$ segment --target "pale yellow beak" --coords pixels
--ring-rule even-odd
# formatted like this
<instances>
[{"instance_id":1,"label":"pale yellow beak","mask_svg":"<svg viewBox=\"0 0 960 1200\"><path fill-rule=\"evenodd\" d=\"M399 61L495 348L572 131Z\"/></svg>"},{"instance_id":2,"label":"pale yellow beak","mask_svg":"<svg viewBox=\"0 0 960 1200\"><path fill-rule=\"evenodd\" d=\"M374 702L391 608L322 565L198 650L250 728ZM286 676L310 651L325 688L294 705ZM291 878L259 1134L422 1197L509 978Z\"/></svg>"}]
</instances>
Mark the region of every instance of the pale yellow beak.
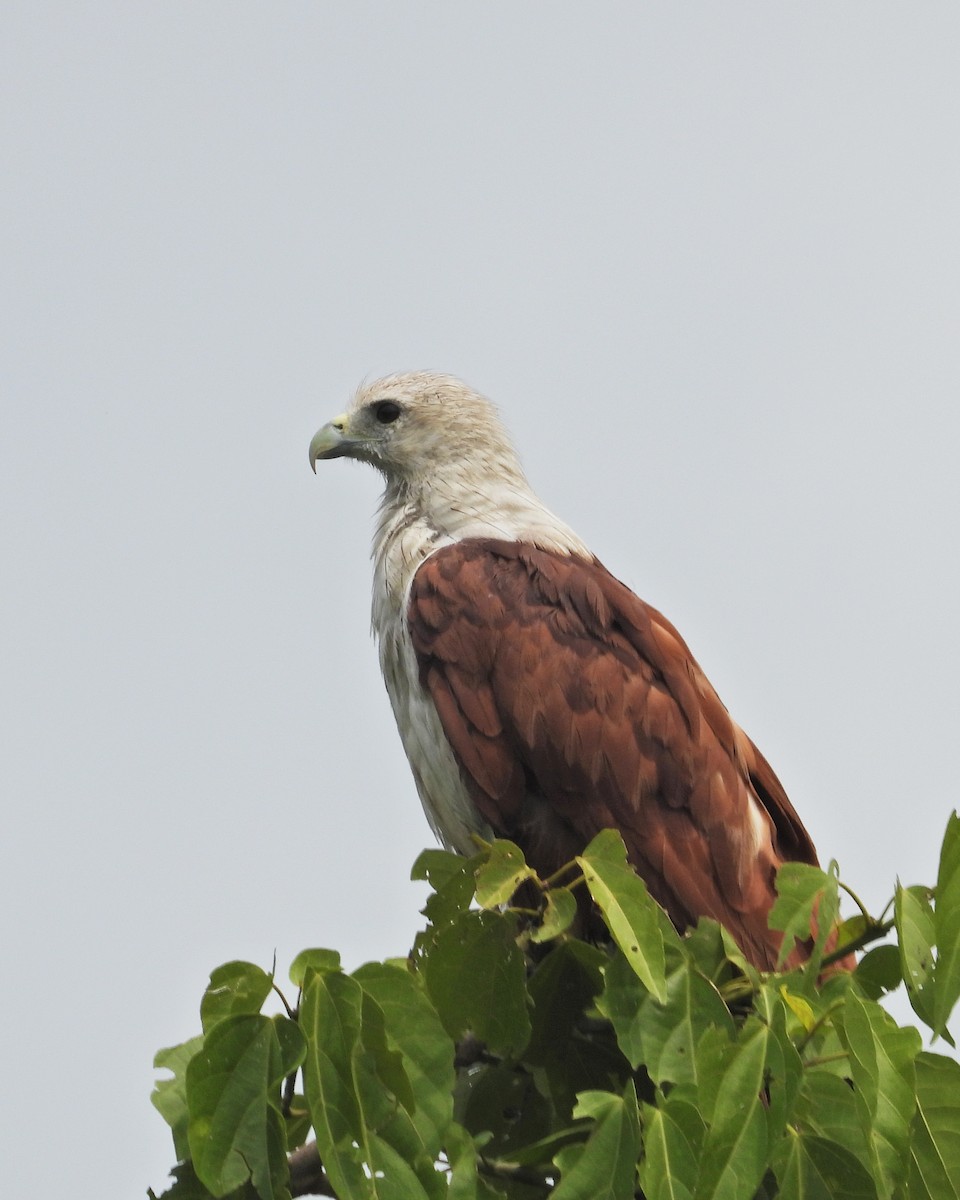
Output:
<instances>
[{"instance_id":1,"label":"pale yellow beak","mask_svg":"<svg viewBox=\"0 0 960 1200\"><path fill-rule=\"evenodd\" d=\"M342 456L349 453L351 443L346 435L347 419L345 415L341 414L318 430L312 439L309 448L309 461L314 474L316 461L330 459Z\"/></svg>"}]
</instances>

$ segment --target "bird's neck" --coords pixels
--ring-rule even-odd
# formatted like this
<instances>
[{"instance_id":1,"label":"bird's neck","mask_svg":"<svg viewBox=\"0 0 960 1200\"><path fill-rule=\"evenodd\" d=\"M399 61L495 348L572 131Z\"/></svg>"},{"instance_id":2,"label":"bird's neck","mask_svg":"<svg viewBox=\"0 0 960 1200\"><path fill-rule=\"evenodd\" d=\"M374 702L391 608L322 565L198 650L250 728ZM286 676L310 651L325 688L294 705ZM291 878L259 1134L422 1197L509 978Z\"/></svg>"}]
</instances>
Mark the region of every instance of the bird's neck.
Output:
<instances>
[{"instance_id":1,"label":"bird's neck","mask_svg":"<svg viewBox=\"0 0 960 1200\"><path fill-rule=\"evenodd\" d=\"M402 613L415 571L430 554L456 541L479 538L529 542L541 549L593 558L584 543L542 503L519 470L505 474L451 478L442 473L428 480L388 480L381 502L373 548L375 568L374 631L382 629L383 613L378 620L378 605L385 605L394 613Z\"/></svg>"}]
</instances>

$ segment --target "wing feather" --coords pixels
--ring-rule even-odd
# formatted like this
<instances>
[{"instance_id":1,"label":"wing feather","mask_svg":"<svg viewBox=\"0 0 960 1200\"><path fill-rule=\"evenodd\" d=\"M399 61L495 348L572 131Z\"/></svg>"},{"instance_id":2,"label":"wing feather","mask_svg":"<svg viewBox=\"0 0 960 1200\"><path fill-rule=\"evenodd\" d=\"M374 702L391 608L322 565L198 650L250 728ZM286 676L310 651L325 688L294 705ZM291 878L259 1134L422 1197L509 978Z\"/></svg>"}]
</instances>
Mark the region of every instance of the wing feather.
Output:
<instances>
[{"instance_id":1,"label":"wing feather","mask_svg":"<svg viewBox=\"0 0 960 1200\"><path fill-rule=\"evenodd\" d=\"M815 849L769 764L732 720L674 627L596 562L546 551L521 543L472 538L443 548L426 559L413 580L407 615L423 688L429 693L477 808L498 834L519 841L533 865L545 875L556 869L602 828L612 826L622 832L632 862L680 928L707 914L725 923L757 965L771 966L779 944L767 926L775 869L787 858L816 863Z\"/></svg>"}]
</instances>

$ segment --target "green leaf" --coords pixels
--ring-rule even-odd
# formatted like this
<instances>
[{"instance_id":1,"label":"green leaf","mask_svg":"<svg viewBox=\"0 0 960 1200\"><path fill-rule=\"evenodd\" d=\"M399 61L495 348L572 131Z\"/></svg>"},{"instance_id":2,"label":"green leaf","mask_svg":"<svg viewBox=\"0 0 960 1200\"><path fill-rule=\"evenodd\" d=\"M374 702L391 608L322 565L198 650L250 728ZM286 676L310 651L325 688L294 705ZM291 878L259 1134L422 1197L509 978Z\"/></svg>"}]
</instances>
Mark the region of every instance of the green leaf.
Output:
<instances>
[{"instance_id":1,"label":"green leaf","mask_svg":"<svg viewBox=\"0 0 960 1200\"><path fill-rule=\"evenodd\" d=\"M643 1109L643 1158L640 1168L640 1182L645 1200L692 1200L696 1183L700 1149L704 1134L704 1126L699 1114L691 1104L668 1098L656 1108L646 1105Z\"/></svg>"},{"instance_id":2,"label":"green leaf","mask_svg":"<svg viewBox=\"0 0 960 1200\"><path fill-rule=\"evenodd\" d=\"M733 1019L715 986L684 959L667 977L663 1003L657 1000L641 987L621 954L611 960L605 971L605 989L598 1006L613 1024L621 1050L635 1069L642 1063L656 1083L697 1082L696 1044L704 1029L712 1026L724 1030L731 1039L735 1031Z\"/></svg>"},{"instance_id":3,"label":"green leaf","mask_svg":"<svg viewBox=\"0 0 960 1200\"><path fill-rule=\"evenodd\" d=\"M175 1179L174 1184L157 1198L151 1189L148 1189L148 1200L211 1200L212 1194L198 1179L191 1162L187 1160L178 1164L170 1173ZM230 1193L221 1200L257 1200L257 1193L249 1182L238 1189Z\"/></svg>"},{"instance_id":4,"label":"green leaf","mask_svg":"<svg viewBox=\"0 0 960 1200\"><path fill-rule=\"evenodd\" d=\"M659 907L649 894L645 884L627 863L625 848L619 834L613 830L607 829L600 832L577 859L592 897L600 908L609 929L628 963L649 992L662 1002L666 999L665 952Z\"/></svg>"},{"instance_id":5,"label":"green leaf","mask_svg":"<svg viewBox=\"0 0 960 1200\"><path fill-rule=\"evenodd\" d=\"M870 950L858 962L855 974L856 983L867 997L873 1000L877 1000L887 993L896 989L903 980L900 950L896 945L881 945Z\"/></svg>"},{"instance_id":6,"label":"green leaf","mask_svg":"<svg viewBox=\"0 0 960 1200\"><path fill-rule=\"evenodd\" d=\"M481 854L468 859L442 851L424 851L416 862L427 876L434 891L427 899L423 912L434 926L440 926L454 920L463 912L469 910L475 894L475 871L486 855Z\"/></svg>"},{"instance_id":7,"label":"green leaf","mask_svg":"<svg viewBox=\"0 0 960 1200\"><path fill-rule=\"evenodd\" d=\"M545 1169L545 1173L551 1174L549 1165L560 1149L572 1144L585 1142L592 1127L591 1122L585 1119L552 1131L546 1137L511 1151L509 1161L513 1164L524 1166L537 1166Z\"/></svg>"},{"instance_id":8,"label":"green leaf","mask_svg":"<svg viewBox=\"0 0 960 1200\"><path fill-rule=\"evenodd\" d=\"M305 982L307 971L312 970L319 972L332 971L339 971L341 964L340 955L337 951L319 948L312 948L301 951L294 959L289 970L289 977L295 985L302 988Z\"/></svg>"},{"instance_id":9,"label":"green leaf","mask_svg":"<svg viewBox=\"0 0 960 1200\"><path fill-rule=\"evenodd\" d=\"M595 1091L583 1093L573 1115L577 1118L588 1117L596 1122L586 1143L566 1146L554 1158L562 1177L551 1194L557 1200L624 1200L635 1195L637 1164L641 1149L640 1125L636 1092L632 1081L628 1081L622 1097L609 1092Z\"/></svg>"},{"instance_id":10,"label":"green leaf","mask_svg":"<svg viewBox=\"0 0 960 1200\"><path fill-rule=\"evenodd\" d=\"M190 1117L188 1135L192 1161L200 1181L217 1196L240 1187L249 1177L262 1200L283 1196L288 1175L284 1129L279 1110L279 1083L303 1060L304 1044L297 1026L285 1019L248 1014L230 1017L218 1022L206 1036L202 1049L193 1056L186 1069L187 1097Z\"/></svg>"},{"instance_id":11,"label":"green leaf","mask_svg":"<svg viewBox=\"0 0 960 1200\"><path fill-rule=\"evenodd\" d=\"M765 1080L772 1059L775 1075L782 1078L784 1073L779 1045L768 1028L756 1021L744 1025L735 1053L724 1070L711 1107L712 1116L704 1143L694 1200L751 1200L760 1185L768 1166L771 1144L782 1132L782 1105L775 1115L765 1105Z\"/></svg>"},{"instance_id":12,"label":"green leaf","mask_svg":"<svg viewBox=\"0 0 960 1200\"><path fill-rule=\"evenodd\" d=\"M438 890L446 883L461 873L465 861L463 856L453 852L434 848L429 848L422 851L415 861L411 871L411 879L415 881L427 881L434 890Z\"/></svg>"},{"instance_id":13,"label":"green leaf","mask_svg":"<svg viewBox=\"0 0 960 1200\"><path fill-rule=\"evenodd\" d=\"M917 1109L913 1121L909 1175L909 1200L958 1200L960 1196L960 1065L955 1060L923 1051L916 1060L916 1081Z\"/></svg>"},{"instance_id":14,"label":"green leaf","mask_svg":"<svg viewBox=\"0 0 960 1200\"><path fill-rule=\"evenodd\" d=\"M844 920L838 925L836 935L836 949L841 950L864 936L871 927L869 920L863 913L859 912Z\"/></svg>"},{"instance_id":15,"label":"green leaf","mask_svg":"<svg viewBox=\"0 0 960 1200\"><path fill-rule=\"evenodd\" d=\"M456 1123L452 1123L447 1133L446 1142L446 1150L447 1160L450 1166L450 1177L448 1189L447 1200L502 1200L503 1194L500 1190L491 1188L478 1174L478 1161L479 1157L476 1145L472 1137Z\"/></svg>"},{"instance_id":16,"label":"green leaf","mask_svg":"<svg viewBox=\"0 0 960 1200\"><path fill-rule=\"evenodd\" d=\"M942 1037L947 1035L947 1022L960 994L960 819L954 811L950 817L941 851L936 890L935 911L935 927L937 950L937 960L934 974L933 1027Z\"/></svg>"},{"instance_id":17,"label":"green leaf","mask_svg":"<svg viewBox=\"0 0 960 1200\"><path fill-rule=\"evenodd\" d=\"M898 883L895 894L895 925L898 937L901 972L912 1008L927 1025L933 1027L933 977L935 961L934 947L936 935L929 890L923 887L902 888Z\"/></svg>"},{"instance_id":18,"label":"green leaf","mask_svg":"<svg viewBox=\"0 0 960 1200\"><path fill-rule=\"evenodd\" d=\"M755 1003L755 1008L769 1035L766 1065L767 1115L771 1145L781 1134L787 1123L792 1117L804 1071L804 1066L788 1029L796 1029L796 1019L793 1011L787 1003L781 988L777 987L773 979L767 979Z\"/></svg>"},{"instance_id":19,"label":"green leaf","mask_svg":"<svg viewBox=\"0 0 960 1200\"><path fill-rule=\"evenodd\" d=\"M796 943L804 944L811 938L813 929L817 932L814 950L804 971L807 978L816 979L825 943L835 926L839 909L838 879L835 864L831 864L831 870L827 872L805 863L787 862L778 870L775 884L778 896L769 916L770 928L784 932L784 937L778 958L778 966L782 965L795 948Z\"/></svg>"},{"instance_id":20,"label":"green leaf","mask_svg":"<svg viewBox=\"0 0 960 1200\"><path fill-rule=\"evenodd\" d=\"M527 1009L524 959L515 942L515 919L498 913L465 911L436 932L422 966L428 993L447 1032L456 1040L470 1031L496 1054L509 1056L521 1052L530 1036L530 1021Z\"/></svg>"},{"instance_id":21,"label":"green leaf","mask_svg":"<svg viewBox=\"0 0 960 1200\"><path fill-rule=\"evenodd\" d=\"M565 887L555 887L544 893L545 907L540 923L530 933L531 940L536 943L542 943L557 938L571 926L577 914L577 901L572 891Z\"/></svg>"},{"instance_id":22,"label":"green leaf","mask_svg":"<svg viewBox=\"0 0 960 1200\"><path fill-rule=\"evenodd\" d=\"M878 1004L860 997L852 987L847 993L842 1016L841 1034L849 1053L849 1065L855 1089L857 1108L868 1145L869 1164L880 1194L885 1199L892 1196L905 1171L910 1141L910 1128L916 1106L914 1061L921 1047L921 1039L916 1029L900 1029Z\"/></svg>"},{"instance_id":23,"label":"green leaf","mask_svg":"<svg viewBox=\"0 0 960 1200\"><path fill-rule=\"evenodd\" d=\"M559 944L538 964L529 981L529 991L533 1006L532 1030L524 1058L529 1063L541 1065L558 1055L562 1056L568 1043L585 1011L604 986L602 968L605 956L602 951L583 942L573 941Z\"/></svg>"},{"instance_id":24,"label":"green leaf","mask_svg":"<svg viewBox=\"0 0 960 1200\"><path fill-rule=\"evenodd\" d=\"M591 1032L582 1028L585 1013L603 986L602 966L605 956L599 949L578 941L565 941L553 948L539 964L529 980L528 989L533 1004L531 1036L524 1055L524 1063L542 1069L544 1078L537 1083L548 1092L560 1120L565 1121L572 1112L577 1092L614 1086L619 1093L629 1072L628 1065L617 1051L612 1031L607 1027Z\"/></svg>"},{"instance_id":25,"label":"green leaf","mask_svg":"<svg viewBox=\"0 0 960 1200\"><path fill-rule=\"evenodd\" d=\"M320 1156L335 1191L345 1200L373 1195L368 1176L364 1173L359 1144L364 1133L354 1077L354 1055L360 1046L363 991L356 981L340 975L323 973L309 976L304 989L300 1018L307 1041L307 1055L304 1071L306 1096L310 1108Z\"/></svg>"},{"instance_id":26,"label":"green leaf","mask_svg":"<svg viewBox=\"0 0 960 1200\"><path fill-rule=\"evenodd\" d=\"M754 985L759 980L759 973L747 961L733 937L715 920L701 917L693 929L683 936L682 945L700 972L714 983L719 984L739 975L745 975Z\"/></svg>"},{"instance_id":27,"label":"green leaf","mask_svg":"<svg viewBox=\"0 0 960 1200\"><path fill-rule=\"evenodd\" d=\"M793 1129L776 1147L773 1163L779 1185L778 1200L876 1200L877 1194L873 1180L860 1161L841 1144L819 1136Z\"/></svg>"},{"instance_id":28,"label":"green leaf","mask_svg":"<svg viewBox=\"0 0 960 1200\"><path fill-rule=\"evenodd\" d=\"M381 1010L388 1047L399 1053L414 1101L412 1119L427 1152L435 1158L439 1152L453 1112L452 1092L455 1080L454 1045L415 976L407 969L393 965L369 963L352 975L367 994L375 1000Z\"/></svg>"},{"instance_id":29,"label":"green leaf","mask_svg":"<svg viewBox=\"0 0 960 1200\"><path fill-rule=\"evenodd\" d=\"M415 1166L429 1175L433 1173L429 1163L424 1163L410 1124L396 1099L375 1073L376 1056L364 1044L363 1008L375 1003L356 980L338 973L309 974L301 1008L301 1020L307 1039L307 1054L304 1072L306 1091L321 1159L339 1200L371 1200L375 1197L401 1197L422 1200L437 1193L426 1189ZM414 1163L408 1162L387 1139L388 1135L404 1146Z\"/></svg>"},{"instance_id":30,"label":"green leaf","mask_svg":"<svg viewBox=\"0 0 960 1200\"><path fill-rule=\"evenodd\" d=\"M259 1013L261 1008L273 985L273 977L254 964L241 961L232 961L217 968L210 974L210 980L201 1002L200 1011L202 1027L207 1034L216 1023L232 1016Z\"/></svg>"},{"instance_id":31,"label":"green leaf","mask_svg":"<svg viewBox=\"0 0 960 1200\"><path fill-rule=\"evenodd\" d=\"M527 866L521 849L509 840L499 839L491 844L475 870L476 888L475 892L477 903L483 908L492 909L508 903L524 881L537 878L535 870Z\"/></svg>"},{"instance_id":32,"label":"green leaf","mask_svg":"<svg viewBox=\"0 0 960 1200\"><path fill-rule=\"evenodd\" d=\"M186 1159L189 1153L187 1135L189 1117L186 1094L186 1068L190 1061L203 1045L203 1037L199 1036L177 1046L161 1050L155 1055L154 1068L172 1071L173 1078L157 1080L151 1098L152 1102L171 1128L177 1160Z\"/></svg>"},{"instance_id":33,"label":"green leaf","mask_svg":"<svg viewBox=\"0 0 960 1200\"><path fill-rule=\"evenodd\" d=\"M795 1125L807 1133L839 1144L860 1164L869 1176L870 1151L859 1114L854 1090L845 1079L830 1070L818 1069L806 1069L802 1082L798 1104L793 1116Z\"/></svg>"},{"instance_id":34,"label":"green leaf","mask_svg":"<svg viewBox=\"0 0 960 1200\"><path fill-rule=\"evenodd\" d=\"M547 1136L551 1129L551 1108L548 1100L538 1089L531 1073L503 1064L483 1066L462 1074L457 1084L455 1114L457 1122L474 1135L489 1133L490 1139L484 1142L484 1156L513 1159L513 1152Z\"/></svg>"}]
</instances>

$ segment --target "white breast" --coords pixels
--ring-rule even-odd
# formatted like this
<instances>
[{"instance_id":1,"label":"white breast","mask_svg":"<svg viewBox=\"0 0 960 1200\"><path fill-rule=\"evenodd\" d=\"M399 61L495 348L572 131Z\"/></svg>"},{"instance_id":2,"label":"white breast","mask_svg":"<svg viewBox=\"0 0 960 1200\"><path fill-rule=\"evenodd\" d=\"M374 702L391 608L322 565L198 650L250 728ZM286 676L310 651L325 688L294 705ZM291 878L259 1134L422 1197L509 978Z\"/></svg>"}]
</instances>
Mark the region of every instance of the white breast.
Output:
<instances>
[{"instance_id":1,"label":"white breast","mask_svg":"<svg viewBox=\"0 0 960 1200\"><path fill-rule=\"evenodd\" d=\"M428 527L424 522L399 512L393 520L382 522L375 553L372 623L378 646L381 668L402 741L429 824L444 847L471 856L477 848L470 835L492 836L470 797L432 701L419 682L419 670L406 619L407 604L416 570L431 553L455 540Z\"/></svg>"},{"instance_id":2,"label":"white breast","mask_svg":"<svg viewBox=\"0 0 960 1200\"><path fill-rule=\"evenodd\" d=\"M415 573L427 557L443 547L466 538L486 538L528 541L542 548L589 555L586 548L569 528L558 521L524 485L486 492L441 488L435 480L426 499L423 489L415 496L388 488L383 499L374 547L373 630L378 642L381 667L399 731L428 821L443 845L469 856L477 850L470 834L492 835L471 799L433 703L419 682L419 669L405 616Z\"/></svg>"},{"instance_id":3,"label":"white breast","mask_svg":"<svg viewBox=\"0 0 960 1200\"><path fill-rule=\"evenodd\" d=\"M417 662L405 620L398 619L379 632L379 655L385 682L403 744L427 818L435 834L445 847L466 855L474 854L478 848L469 835L476 832L488 838L492 835L474 805L463 782L459 768L445 735L432 700L419 683Z\"/></svg>"}]
</instances>

